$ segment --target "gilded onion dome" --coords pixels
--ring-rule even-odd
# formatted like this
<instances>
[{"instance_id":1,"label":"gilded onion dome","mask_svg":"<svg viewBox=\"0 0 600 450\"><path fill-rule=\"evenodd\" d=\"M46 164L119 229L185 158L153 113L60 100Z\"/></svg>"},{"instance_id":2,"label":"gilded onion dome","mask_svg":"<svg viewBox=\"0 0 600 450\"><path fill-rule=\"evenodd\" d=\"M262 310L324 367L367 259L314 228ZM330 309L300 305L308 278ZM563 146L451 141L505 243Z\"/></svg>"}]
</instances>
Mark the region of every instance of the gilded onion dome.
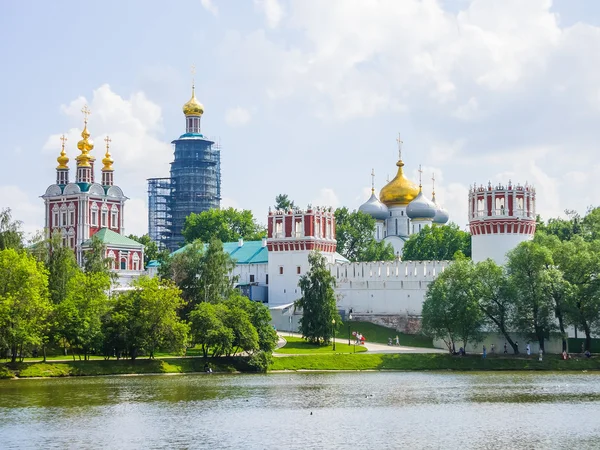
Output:
<instances>
[{"instance_id":1,"label":"gilded onion dome","mask_svg":"<svg viewBox=\"0 0 600 450\"><path fill-rule=\"evenodd\" d=\"M358 210L364 213L368 214L376 220L385 220L389 216L389 212L387 207L376 198L375 194L373 189L371 196L365 203L360 206Z\"/></svg>"},{"instance_id":2,"label":"gilded onion dome","mask_svg":"<svg viewBox=\"0 0 600 450\"><path fill-rule=\"evenodd\" d=\"M190 100L186 103L184 105L182 109L185 116L202 116L204 112L203 105L196 99L195 94L195 88L196 87L192 86L192 96Z\"/></svg>"},{"instance_id":3,"label":"gilded onion dome","mask_svg":"<svg viewBox=\"0 0 600 450\"><path fill-rule=\"evenodd\" d=\"M111 140L108 136L105 138L106 146L106 151L105 156L102 160L103 166L102 171L112 171L114 170L112 165L114 161L111 156L111 154L109 150L109 144Z\"/></svg>"},{"instance_id":4,"label":"gilded onion dome","mask_svg":"<svg viewBox=\"0 0 600 450\"><path fill-rule=\"evenodd\" d=\"M67 139L63 134L60 139L62 140L62 146L60 155L57 158L58 165L56 169L59 170L69 170L68 165L69 159L65 151L65 142Z\"/></svg>"},{"instance_id":5,"label":"gilded onion dome","mask_svg":"<svg viewBox=\"0 0 600 450\"><path fill-rule=\"evenodd\" d=\"M432 219L435 217L437 208L435 204L431 200L427 199L421 190L419 190L417 197L412 201L409 204L406 209L406 215L411 219Z\"/></svg>"},{"instance_id":6,"label":"gilded onion dome","mask_svg":"<svg viewBox=\"0 0 600 450\"><path fill-rule=\"evenodd\" d=\"M397 206L405 206L415 199L419 193L419 188L411 181L405 177L403 170L404 163L401 159L395 164L399 167L396 176L385 186L380 190L380 201L388 207Z\"/></svg>"},{"instance_id":7,"label":"gilded onion dome","mask_svg":"<svg viewBox=\"0 0 600 450\"><path fill-rule=\"evenodd\" d=\"M77 146L81 153L76 159L78 167L91 167L90 161L93 161L94 159L89 153L94 147L93 143L89 140L90 134L87 128L87 121L86 121L81 135L83 139L78 142Z\"/></svg>"}]
</instances>

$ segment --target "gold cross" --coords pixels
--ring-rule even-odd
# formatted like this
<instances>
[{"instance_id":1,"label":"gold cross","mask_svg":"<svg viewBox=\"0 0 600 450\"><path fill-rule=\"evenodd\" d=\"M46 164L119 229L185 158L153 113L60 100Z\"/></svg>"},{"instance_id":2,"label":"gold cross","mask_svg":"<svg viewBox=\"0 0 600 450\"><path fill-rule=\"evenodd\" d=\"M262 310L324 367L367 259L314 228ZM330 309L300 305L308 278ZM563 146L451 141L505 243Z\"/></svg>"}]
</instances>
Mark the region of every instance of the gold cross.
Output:
<instances>
[{"instance_id":1,"label":"gold cross","mask_svg":"<svg viewBox=\"0 0 600 450\"><path fill-rule=\"evenodd\" d=\"M66 138L64 134L62 135L61 135L60 139L62 142L62 148L64 151L65 143L68 140L67 137Z\"/></svg>"},{"instance_id":2,"label":"gold cross","mask_svg":"<svg viewBox=\"0 0 600 450\"><path fill-rule=\"evenodd\" d=\"M109 145L111 141L112 143L112 140L108 137L110 136L105 136L107 137L103 140L106 142L106 148L108 152L109 149Z\"/></svg>"},{"instance_id":3,"label":"gold cross","mask_svg":"<svg viewBox=\"0 0 600 450\"><path fill-rule=\"evenodd\" d=\"M398 144L399 158L401 161L402 157L402 146L403 142L401 139L400 133L398 133L398 138L396 139Z\"/></svg>"},{"instance_id":4,"label":"gold cross","mask_svg":"<svg viewBox=\"0 0 600 450\"><path fill-rule=\"evenodd\" d=\"M87 121L88 117L91 113L91 112L88 107L86 103L81 110L81 111L84 115L84 121L87 125Z\"/></svg>"}]
</instances>

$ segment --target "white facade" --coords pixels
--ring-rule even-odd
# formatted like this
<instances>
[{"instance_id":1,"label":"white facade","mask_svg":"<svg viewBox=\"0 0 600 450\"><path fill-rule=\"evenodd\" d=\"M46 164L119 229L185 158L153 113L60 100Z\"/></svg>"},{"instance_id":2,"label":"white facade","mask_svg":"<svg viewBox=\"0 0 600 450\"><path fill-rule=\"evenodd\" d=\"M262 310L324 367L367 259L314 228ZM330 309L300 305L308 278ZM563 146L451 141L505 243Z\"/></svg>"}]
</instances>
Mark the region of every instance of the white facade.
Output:
<instances>
[{"instance_id":1,"label":"white facade","mask_svg":"<svg viewBox=\"0 0 600 450\"><path fill-rule=\"evenodd\" d=\"M522 242L534 239L532 234L506 234L495 234L472 236L472 258L473 262L480 262L489 258L499 265L504 265L506 262L506 257L507 253L516 247Z\"/></svg>"}]
</instances>

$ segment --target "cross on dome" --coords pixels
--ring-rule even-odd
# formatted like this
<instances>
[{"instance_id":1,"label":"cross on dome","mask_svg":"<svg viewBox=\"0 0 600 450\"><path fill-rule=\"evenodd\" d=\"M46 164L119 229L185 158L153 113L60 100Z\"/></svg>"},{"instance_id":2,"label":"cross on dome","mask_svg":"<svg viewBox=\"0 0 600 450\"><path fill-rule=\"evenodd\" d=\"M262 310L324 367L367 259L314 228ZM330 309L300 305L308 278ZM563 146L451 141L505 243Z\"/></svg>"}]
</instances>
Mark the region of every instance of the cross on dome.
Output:
<instances>
[{"instance_id":1,"label":"cross on dome","mask_svg":"<svg viewBox=\"0 0 600 450\"><path fill-rule=\"evenodd\" d=\"M402 160L402 147L403 141L401 140L401 136L399 131L398 136L398 137L396 140L398 144L399 160Z\"/></svg>"},{"instance_id":2,"label":"cross on dome","mask_svg":"<svg viewBox=\"0 0 600 450\"><path fill-rule=\"evenodd\" d=\"M86 125L87 123L88 117L91 113L91 111L89 109L87 104L85 104L81 110L84 116L84 121Z\"/></svg>"},{"instance_id":3,"label":"cross on dome","mask_svg":"<svg viewBox=\"0 0 600 450\"><path fill-rule=\"evenodd\" d=\"M418 168L419 176L419 188L423 187L422 186L422 174L423 172L421 164L419 164L419 170Z\"/></svg>"},{"instance_id":4,"label":"cross on dome","mask_svg":"<svg viewBox=\"0 0 600 450\"><path fill-rule=\"evenodd\" d=\"M375 175L373 167L371 172L372 184L372 191L374 194L374 179Z\"/></svg>"}]
</instances>

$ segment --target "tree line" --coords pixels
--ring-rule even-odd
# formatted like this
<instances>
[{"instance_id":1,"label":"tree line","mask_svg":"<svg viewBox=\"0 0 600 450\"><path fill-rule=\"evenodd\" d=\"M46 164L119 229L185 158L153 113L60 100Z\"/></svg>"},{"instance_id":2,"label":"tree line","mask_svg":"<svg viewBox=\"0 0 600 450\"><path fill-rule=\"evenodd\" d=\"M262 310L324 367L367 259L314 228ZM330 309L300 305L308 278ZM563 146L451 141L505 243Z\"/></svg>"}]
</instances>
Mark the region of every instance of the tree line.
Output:
<instances>
[{"instance_id":1,"label":"tree line","mask_svg":"<svg viewBox=\"0 0 600 450\"><path fill-rule=\"evenodd\" d=\"M270 314L266 306L251 301L234 288L235 281L229 277L233 263L217 238L207 245L197 242L174 256L164 258L160 276L155 278L141 277L133 282L132 288L122 291L110 290L115 280L101 241L92 239L91 250L85 253L83 268L78 266L73 249L63 246L60 234L55 233L48 239L35 239L30 245L25 245L19 221L12 221L10 210L3 210L0 214L0 356L9 357L13 363L29 355L46 355L47 349L85 359L92 355L135 359L143 354L153 358L157 352L184 353L186 348L199 345L204 356L230 356L245 352L252 357L250 363L264 370L277 340L276 333L270 325Z\"/></svg>"},{"instance_id":2,"label":"tree line","mask_svg":"<svg viewBox=\"0 0 600 450\"><path fill-rule=\"evenodd\" d=\"M454 351L457 344L465 347L468 342L481 342L484 331L501 333L516 354L519 348L511 337L511 333L521 334L538 341L540 348L544 350L544 341L553 332L559 333L563 350L567 351L567 328L572 325L585 336L585 350L591 350L592 336L600 332L600 208L589 209L583 218L567 211L567 219L550 219L546 225L538 217L538 228L533 241L524 242L508 253L506 266L500 267L490 260L474 263L466 258L459 258L429 285L423 308L423 331L435 338L443 340L450 351Z\"/></svg>"}]
</instances>

